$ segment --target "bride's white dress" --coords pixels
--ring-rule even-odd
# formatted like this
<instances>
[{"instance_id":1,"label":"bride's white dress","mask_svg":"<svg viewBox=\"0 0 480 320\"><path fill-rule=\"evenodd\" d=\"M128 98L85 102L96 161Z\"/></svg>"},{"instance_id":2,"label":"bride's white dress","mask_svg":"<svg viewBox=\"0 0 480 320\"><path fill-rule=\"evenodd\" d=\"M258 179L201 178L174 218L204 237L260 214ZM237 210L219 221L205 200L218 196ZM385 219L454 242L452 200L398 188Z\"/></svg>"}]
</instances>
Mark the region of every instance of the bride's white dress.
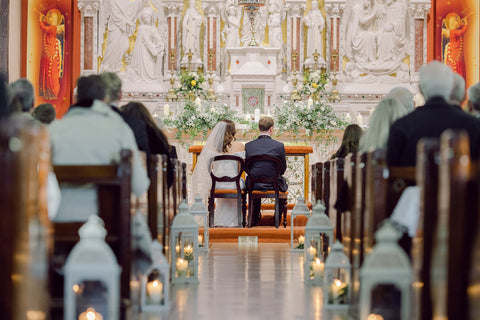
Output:
<instances>
[{"instance_id":1,"label":"bride's white dress","mask_svg":"<svg viewBox=\"0 0 480 320\"><path fill-rule=\"evenodd\" d=\"M216 199L216 204L214 213L215 215L214 222L215 226L228 227L238 227L237 203L237 199ZM224 176L235 177L238 173L238 162L233 160L215 161L213 169L215 175L218 177ZM216 189L235 189L236 187L234 182L217 182L215 186ZM229 154L245 159L245 151L239 152ZM241 188L245 189L245 184L242 178L241 183Z\"/></svg>"}]
</instances>

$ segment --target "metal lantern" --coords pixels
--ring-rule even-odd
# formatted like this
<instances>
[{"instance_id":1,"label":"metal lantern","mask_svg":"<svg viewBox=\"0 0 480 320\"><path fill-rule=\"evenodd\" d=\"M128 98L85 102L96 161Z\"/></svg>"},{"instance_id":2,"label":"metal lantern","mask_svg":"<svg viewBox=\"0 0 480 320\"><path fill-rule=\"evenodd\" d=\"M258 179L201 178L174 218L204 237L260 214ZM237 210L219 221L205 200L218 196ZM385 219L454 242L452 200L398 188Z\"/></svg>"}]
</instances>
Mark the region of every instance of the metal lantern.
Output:
<instances>
[{"instance_id":1,"label":"metal lantern","mask_svg":"<svg viewBox=\"0 0 480 320\"><path fill-rule=\"evenodd\" d=\"M351 270L351 265L348 258L344 253L344 247L342 243L337 241L332 245L332 250L325 263L324 291L325 303L326 308L335 309L348 309L350 301L351 282L350 278Z\"/></svg>"},{"instance_id":2,"label":"metal lantern","mask_svg":"<svg viewBox=\"0 0 480 320\"><path fill-rule=\"evenodd\" d=\"M141 291L141 308L143 312L156 311L160 311L168 307L169 303L169 265L166 258L163 254L163 246L155 239L152 243L152 265L142 278Z\"/></svg>"},{"instance_id":3,"label":"metal lantern","mask_svg":"<svg viewBox=\"0 0 480 320\"><path fill-rule=\"evenodd\" d=\"M64 291L64 319L86 319L105 320L110 319L114 320L119 319L120 288L119 286L121 269L112 250L105 241L106 232L102 219L95 215L91 215L88 220L79 230L80 240L74 247L68 257L64 268L65 272Z\"/></svg>"},{"instance_id":4,"label":"metal lantern","mask_svg":"<svg viewBox=\"0 0 480 320\"><path fill-rule=\"evenodd\" d=\"M312 214L307 223L305 229L304 253L305 257L304 268L304 276L306 281L316 284L321 284L323 280L323 274L324 264L330 250L330 245L333 240L333 227L330 220L326 215L324 206L319 200L312 210Z\"/></svg>"},{"instance_id":5,"label":"metal lantern","mask_svg":"<svg viewBox=\"0 0 480 320\"><path fill-rule=\"evenodd\" d=\"M389 220L386 220L378 231L375 233L376 243L371 253L366 257L360 272L361 281L360 294L360 309L361 319L374 318L373 315L376 315L378 319L411 319L410 310L412 271L409 259L404 251L397 243L400 236Z\"/></svg>"},{"instance_id":6,"label":"metal lantern","mask_svg":"<svg viewBox=\"0 0 480 320\"><path fill-rule=\"evenodd\" d=\"M296 251L303 252L304 250L304 244L305 238L303 234L299 235L298 240L294 241L294 220L296 216L302 215L306 216L306 217L310 215L310 211L308 207L305 203L305 199L301 196L297 197L297 202L293 208L291 212L291 234L290 241L291 249L292 251Z\"/></svg>"},{"instance_id":7,"label":"metal lantern","mask_svg":"<svg viewBox=\"0 0 480 320\"><path fill-rule=\"evenodd\" d=\"M171 230L170 248L171 266L171 275L172 283L198 282L198 226L194 218L189 212L188 206L185 200L179 205L179 214L176 215L172 223Z\"/></svg>"},{"instance_id":8,"label":"metal lantern","mask_svg":"<svg viewBox=\"0 0 480 320\"><path fill-rule=\"evenodd\" d=\"M208 217L208 210L203 201L200 195L197 195L193 204L190 209L190 214L194 216L198 216L203 218L203 225L204 229L203 231L203 235L199 234L198 238L199 252L207 252L209 248L209 240Z\"/></svg>"}]
</instances>

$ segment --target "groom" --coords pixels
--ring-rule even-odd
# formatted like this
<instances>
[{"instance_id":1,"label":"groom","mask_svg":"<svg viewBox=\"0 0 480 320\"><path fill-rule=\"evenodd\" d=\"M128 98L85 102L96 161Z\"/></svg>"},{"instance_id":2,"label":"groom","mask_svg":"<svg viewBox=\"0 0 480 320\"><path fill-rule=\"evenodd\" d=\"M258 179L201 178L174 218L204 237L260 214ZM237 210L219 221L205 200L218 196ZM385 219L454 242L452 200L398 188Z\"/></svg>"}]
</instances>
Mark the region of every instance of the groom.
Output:
<instances>
[{"instance_id":1,"label":"groom","mask_svg":"<svg viewBox=\"0 0 480 320\"><path fill-rule=\"evenodd\" d=\"M286 158L284 144L273 139L271 137L273 130L274 122L271 117L262 117L259 121L259 128L260 134L257 139L245 144L246 159L256 155L269 155L277 157L281 160L281 175L278 181L279 190L285 192L289 188L283 175L286 169ZM253 176L274 176L274 164L269 162L254 162L250 172ZM261 199L254 199L253 201L252 222L254 226L258 225L261 218L260 209L261 203ZM261 183L256 183L253 189L263 191L274 190L273 184ZM248 187L249 178L247 175L247 185Z\"/></svg>"}]
</instances>

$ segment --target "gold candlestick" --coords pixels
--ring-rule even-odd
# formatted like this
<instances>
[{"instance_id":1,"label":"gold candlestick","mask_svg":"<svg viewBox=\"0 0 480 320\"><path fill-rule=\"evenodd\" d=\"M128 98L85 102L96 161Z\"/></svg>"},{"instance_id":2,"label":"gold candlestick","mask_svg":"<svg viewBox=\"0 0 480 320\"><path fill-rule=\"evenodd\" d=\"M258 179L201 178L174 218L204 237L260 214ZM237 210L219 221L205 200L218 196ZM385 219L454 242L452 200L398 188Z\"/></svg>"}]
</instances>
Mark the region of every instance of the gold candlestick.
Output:
<instances>
[{"instance_id":1,"label":"gold candlestick","mask_svg":"<svg viewBox=\"0 0 480 320\"><path fill-rule=\"evenodd\" d=\"M191 71L191 63L193 55L193 53L192 53L190 48L188 54L187 52L188 60L188 70L190 74Z\"/></svg>"},{"instance_id":2,"label":"gold candlestick","mask_svg":"<svg viewBox=\"0 0 480 320\"><path fill-rule=\"evenodd\" d=\"M338 53L336 49L335 48L332 52L333 66L332 76L332 80L333 90L332 89L330 100L333 102L340 101L340 98L339 93L336 87L338 82L337 77L337 63Z\"/></svg>"},{"instance_id":3,"label":"gold candlestick","mask_svg":"<svg viewBox=\"0 0 480 320\"><path fill-rule=\"evenodd\" d=\"M297 65L296 63L298 54L296 51L292 53L293 72L292 85L293 85L293 89L291 93L291 100L295 101L296 100L300 100L301 98L299 94L298 95L297 84L298 80L297 79Z\"/></svg>"},{"instance_id":4,"label":"gold candlestick","mask_svg":"<svg viewBox=\"0 0 480 320\"><path fill-rule=\"evenodd\" d=\"M314 58L313 58L315 63L314 66L314 71L317 71L318 63L318 58L320 55L321 54L317 52L317 49L314 50L316 51L312 54Z\"/></svg>"},{"instance_id":5,"label":"gold candlestick","mask_svg":"<svg viewBox=\"0 0 480 320\"><path fill-rule=\"evenodd\" d=\"M171 72L170 83L172 87L169 90L166 98L168 102L169 101L176 101L178 98L177 93L176 95L174 87L175 81L175 76L174 78L175 68L175 52L173 48L170 52L169 57L170 55L171 68Z\"/></svg>"}]
</instances>

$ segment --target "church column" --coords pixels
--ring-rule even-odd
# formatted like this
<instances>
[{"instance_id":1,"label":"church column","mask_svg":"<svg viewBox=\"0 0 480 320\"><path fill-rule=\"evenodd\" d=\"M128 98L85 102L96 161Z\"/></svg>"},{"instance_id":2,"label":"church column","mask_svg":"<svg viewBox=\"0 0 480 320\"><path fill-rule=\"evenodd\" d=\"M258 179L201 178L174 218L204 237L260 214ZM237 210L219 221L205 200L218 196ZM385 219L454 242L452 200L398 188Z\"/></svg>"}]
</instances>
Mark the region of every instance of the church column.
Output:
<instances>
[{"instance_id":1,"label":"church column","mask_svg":"<svg viewBox=\"0 0 480 320\"><path fill-rule=\"evenodd\" d=\"M211 5L206 8L207 18L207 24L205 27L206 42L207 50L203 50L206 52L204 60L205 61L204 65L206 65L206 71L215 73L217 69L217 32L218 28L217 23L217 16L219 12L217 10L217 6Z\"/></svg>"},{"instance_id":2,"label":"church column","mask_svg":"<svg viewBox=\"0 0 480 320\"><path fill-rule=\"evenodd\" d=\"M414 48L414 55L413 59L410 59L410 69L414 70L413 79L411 80L418 81L419 79L419 70L421 66L427 62L427 16L430 10L431 5L430 0L410 0L409 5L409 13L411 21L410 25L415 26L411 30L411 47Z\"/></svg>"},{"instance_id":3,"label":"church column","mask_svg":"<svg viewBox=\"0 0 480 320\"><path fill-rule=\"evenodd\" d=\"M289 51L288 60L289 58L288 64L290 67L291 74L296 72L300 72L300 66L303 61L303 47L301 23L301 16L305 9L305 6L295 5L287 5L288 15L288 26L290 30L290 35L287 40L288 48L289 48L288 53Z\"/></svg>"},{"instance_id":4,"label":"church column","mask_svg":"<svg viewBox=\"0 0 480 320\"><path fill-rule=\"evenodd\" d=\"M99 0L78 0L78 5L81 15L81 74L84 75L96 74L98 69L96 56L97 58L98 24Z\"/></svg>"},{"instance_id":5,"label":"church column","mask_svg":"<svg viewBox=\"0 0 480 320\"><path fill-rule=\"evenodd\" d=\"M177 36L178 34L178 23L179 7L176 5L169 5L167 8L168 35L168 69L171 73L176 71L177 64L176 64L178 56L177 48L178 40Z\"/></svg>"},{"instance_id":6,"label":"church column","mask_svg":"<svg viewBox=\"0 0 480 320\"><path fill-rule=\"evenodd\" d=\"M325 9L327 16L327 61L331 71L339 71L339 51L340 47L339 42L341 38L339 30L340 30L341 16L342 16L346 1L344 0L325 0Z\"/></svg>"}]
</instances>

